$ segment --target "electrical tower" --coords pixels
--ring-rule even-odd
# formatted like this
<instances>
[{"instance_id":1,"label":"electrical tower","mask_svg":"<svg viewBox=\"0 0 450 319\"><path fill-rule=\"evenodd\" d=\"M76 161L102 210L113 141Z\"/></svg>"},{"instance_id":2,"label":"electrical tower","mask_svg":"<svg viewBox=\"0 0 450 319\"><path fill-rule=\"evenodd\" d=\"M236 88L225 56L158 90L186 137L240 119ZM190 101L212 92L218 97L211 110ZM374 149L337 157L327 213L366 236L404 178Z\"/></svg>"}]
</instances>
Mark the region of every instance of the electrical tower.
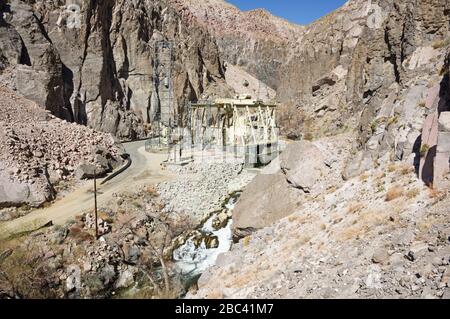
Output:
<instances>
[{"instance_id":1,"label":"electrical tower","mask_svg":"<svg viewBox=\"0 0 450 319\"><path fill-rule=\"evenodd\" d=\"M175 114L173 103L173 83L172 78L173 56L173 42L168 40L159 40L155 42L154 51L153 80L153 89L156 93L158 103L156 109L152 110L151 118L153 119L152 124L154 135L160 138L168 138L175 124L174 118Z\"/></svg>"}]
</instances>

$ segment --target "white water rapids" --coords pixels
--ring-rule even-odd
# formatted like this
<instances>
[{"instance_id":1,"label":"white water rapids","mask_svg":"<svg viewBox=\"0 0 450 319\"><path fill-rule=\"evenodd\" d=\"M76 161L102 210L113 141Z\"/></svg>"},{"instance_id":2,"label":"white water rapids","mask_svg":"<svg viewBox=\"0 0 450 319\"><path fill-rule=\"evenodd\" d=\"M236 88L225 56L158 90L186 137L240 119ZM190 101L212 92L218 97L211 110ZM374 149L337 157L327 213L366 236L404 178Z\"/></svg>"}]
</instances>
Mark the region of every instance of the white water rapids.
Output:
<instances>
[{"instance_id":1,"label":"white water rapids","mask_svg":"<svg viewBox=\"0 0 450 319\"><path fill-rule=\"evenodd\" d=\"M198 276L208 268L214 265L219 254L230 251L232 240L232 229L231 231L232 219L228 220L227 225L223 228L216 230L212 227L212 223L217 214L213 214L204 224L199 230L200 232L214 236L217 236L220 245L216 248L207 249L204 242L197 248L194 242L194 238L188 238L184 244L173 251L173 259L178 270L179 270L183 278L194 278ZM238 198L237 195L229 198L224 207L228 211L232 211Z\"/></svg>"}]
</instances>

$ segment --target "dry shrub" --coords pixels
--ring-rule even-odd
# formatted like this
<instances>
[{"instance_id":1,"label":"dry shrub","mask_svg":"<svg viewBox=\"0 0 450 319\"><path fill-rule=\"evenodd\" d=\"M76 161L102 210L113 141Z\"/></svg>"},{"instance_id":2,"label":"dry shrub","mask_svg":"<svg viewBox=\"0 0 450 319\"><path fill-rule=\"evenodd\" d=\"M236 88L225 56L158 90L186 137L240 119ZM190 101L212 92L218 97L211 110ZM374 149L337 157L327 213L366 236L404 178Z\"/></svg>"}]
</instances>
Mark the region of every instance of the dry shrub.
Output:
<instances>
[{"instance_id":1,"label":"dry shrub","mask_svg":"<svg viewBox=\"0 0 450 319\"><path fill-rule=\"evenodd\" d=\"M336 186L331 186L327 188L327 194L331 194L336 192L338 189Z\"/></svg>"},{"instance_id":2,"label":"dry shrub","mask_svg":"<svg viewBox=\"0 0 450 319\"><path fill-rule=\"evenodd\" d=\"M369 231L369 227L364 225L357 224L349 227L342 231L338 234L337 239L341 241L347 241L351 239L359 238L361 235L365 234Z\"/></svg>"},{"instance_id":3,"label":"dry shrub","mask_svg":"<svg viewBox=\"0 0 450 319\"><path fill-rule=\"evenodd\" d=\"M303 214L304 215L299 215L295 214L297 215L292 215L288 217L289 222L295 222L299 224L304 224L310 221L312 216Z\"/></svg>"},{"instance_id":4,"label":"dry shrub","mask_svg":"<svg viewBox=\"0 0 450 319\"><path fill-rule=\"evenodd\" d=\"M30 245L24 247L15 247L12 253L8 257L3 259L0 264L0 299L5 298L36 299L51 299L57 297L57 288L53 284L59 275L52 268L48 267L47 262L38 247Z\"/></svg>"},{"instance_id":5,"label":"dry shrub","mask_svg":"<svg viewBox=\"0 0 450 319\"><path fill-rule=\"evenodd\" d=\"M389 189L386 195L385 200L385 201L389 202L394 200L403 196L404 192L403 188L400 186L393 186L393 187Z\"/></svg>"},{"instance_id":6,"label":"dry shrub","mask_svg":"<svg viewBox=\"0 0 450 319\"><path fill-rule=\"evenodd\" d=\"M248 236L244 238L242 242L244 247L250 246L249 245L251 240L251 236Z\"/></svg>"},{"instance_id":7,"label":"dry shrub","mask_svg":"<svg viewBox=\"0 0 450 319\"><path fill-rule=\"evenodd\" d=\"M90 233L85 231L79 225L75 225L69 228L69 236L73 238L75 241L79 243L89 241L93 241L94 239L94 235Z\"/></svg>"},{"instance_id":8,"label":"dry shrub","mask_svg":"<svg viewBox=\"0 0 450 319\"><path fill-rule=\"evenodd\" d=\"M364 208L364 204L360 202L352 202L347 208L347 212L350 214L352 214L356 213L360 211Z\"/></svg>"},{"instance_id":9,"label":"dry shrub","mask_svg":"<svg viewBox=\"0 0 450 319\"><path fill-rule=\"evenodd\" d=\"M337 239L343 241L358 238L369 233L371 229L384 223L388 219L386 213L378 210L369 209L363 212L362 212L358 219L354 220L351 226L348 227L342 231L337 235Z\"/></svg>"},{"instance_id":10,"label":"dry shrub","mask_svg":"<svg viewBox=\"0 0 450 319\"><path fill-rule=\"evenodd\" d=\"M159 194L155 187L154 186L150 186L145 189L145 190L151 197L155 198L159 196Z\"/></svg>"},{"instance_id":11,"label":"dry shrub","mask_svg":"<svg viewBox=\"0 0 450 319\"><path fill-rule=\"evenodd\" d=\"M410 190L406 193L406 195L408 199L412 199L416 197L420 194L420 190L418 188L414 188Z\"/></svg>"},{"instance_id":12,"label":"dry shrub","mask_svg":"<svg viewBox=\"0 0 450 319\"><path fill-rule=\"evenodd\" d=\"M308 235L299 235L297 239L298 239L296 243L298 245L296 246L300 246L303 245L311 241L312 236Z\"/></svg>"},{"instance_id":13,"label":"dry shrub","mask_svg":"<svg viewBox=\"0 0 450 319\"><path fill-rule=\"evenodd\" d=\"M396 171L397 167L397 165L395 164L390 164L388 167L388 172L392 173Z\"/></svg>"},{"instance_id":14,"label":"dry shrub","mask_svg":"<svg viewBox=\"0 0 450 319\"><path fill-rule=\"evenodd\" d=\"M423 233L427 233L433 226L437 224L442 223L442 220L440 220L435 216L427 216L416 223L416 226L419 231Z\"/></svg>"},{"instance_id":15,"label":"dry shrub","mask_svg":"<svg viewBox=\"0 0 450 319\"><path fill-rule=\"evenodd\" d=\"M403 175L407 175L414 172L415 170L415 168L414 167L410 165L405 164L400 166L400 174Z\"/></svg>"},{"instance_id":16,"label":"dry shrub","mask_svg":"<svg viewBox=\"0 0 450 319\"><path fill-rule=\"evenodd\" d=\"M367 182L368 178L369 180L369 175L366 173L362 174L359 178L359 180L362 182Z\"/></svg>"}]
</instances>

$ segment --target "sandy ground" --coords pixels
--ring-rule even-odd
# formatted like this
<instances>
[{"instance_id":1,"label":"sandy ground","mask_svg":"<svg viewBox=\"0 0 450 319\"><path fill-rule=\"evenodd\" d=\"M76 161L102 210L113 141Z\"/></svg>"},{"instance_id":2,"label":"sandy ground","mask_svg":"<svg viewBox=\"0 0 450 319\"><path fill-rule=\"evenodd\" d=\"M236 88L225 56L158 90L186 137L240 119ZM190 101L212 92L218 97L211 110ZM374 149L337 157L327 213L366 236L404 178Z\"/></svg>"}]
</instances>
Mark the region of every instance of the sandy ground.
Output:
<instances>
[{"instance_id":1,"label":"sandy ground","mask_svg":"<svg viewBox=\"0 0 450 319\"><path fill-rule=\"evenodd\" d=\"M124 145L132 160L132 165L123 173L101 186L100 184L102 180L97 180L98 196L97 198L99 207L111 200L114 194L123 191L133 191L144 185L150 185L171 179L171 175L169 171L162 169L160 164L168 157L166 153L157 154L145 152L145 141L138 141ZM51 221L55 224L62 224L83 212L93 210L94 206L93 186L93 182L88 182L83 186L57 201L48 207L35 210L24 216L17 219L0 224L0 239L6 238L12 235L27 231L33 230Z\"/></svg>"}]
</instances>

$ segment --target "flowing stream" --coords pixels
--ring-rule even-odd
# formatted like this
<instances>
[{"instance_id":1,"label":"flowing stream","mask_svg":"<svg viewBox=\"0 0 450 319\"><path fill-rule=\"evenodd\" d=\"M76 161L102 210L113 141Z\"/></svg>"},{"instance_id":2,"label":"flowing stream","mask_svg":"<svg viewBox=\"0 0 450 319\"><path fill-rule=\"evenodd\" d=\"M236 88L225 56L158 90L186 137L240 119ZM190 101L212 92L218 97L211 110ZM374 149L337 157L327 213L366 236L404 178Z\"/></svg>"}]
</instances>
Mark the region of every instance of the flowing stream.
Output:
<instances>
[{"instance_id":1,"label":"flowing stream","mask_svg":"<svg viewBox=\"0 0 450 319\"><path fill-rule=\"evenodd\" d=\"M218 244L216 248L208 248L204 239L199 243L196 239L198 236L193 235L187 239L185 243L173 251L173 259L175 264L182 276L184 283L188 286L195 282L206 269L214 265L219 254L230 251L232 243L232 219L228 218L224 227L216 230L213 226L213 222L221 212L217 212L212 215L198 230L204 238L213 238L218 240ZM230 215L241 193L236 193L227 200L224 205L225 212Z\"/></svg>"}]
</instances>

